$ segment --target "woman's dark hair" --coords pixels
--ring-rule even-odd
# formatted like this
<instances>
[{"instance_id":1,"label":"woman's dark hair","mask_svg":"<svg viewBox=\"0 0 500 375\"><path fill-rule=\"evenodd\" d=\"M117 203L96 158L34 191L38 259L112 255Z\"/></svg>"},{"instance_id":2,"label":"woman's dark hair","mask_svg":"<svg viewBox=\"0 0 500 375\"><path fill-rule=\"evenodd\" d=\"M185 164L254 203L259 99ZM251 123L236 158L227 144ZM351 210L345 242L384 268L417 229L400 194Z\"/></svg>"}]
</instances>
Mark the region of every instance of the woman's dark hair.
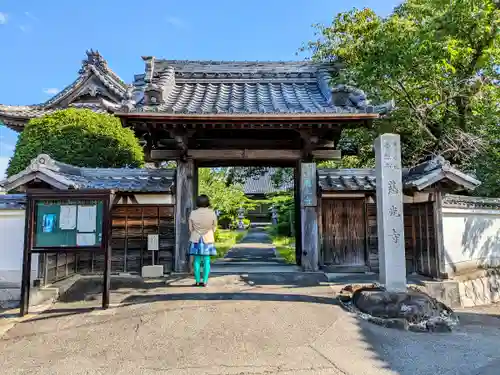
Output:
<instances>
[{"instance_id":1,"label":"woman's dark hair","mask_svg":"<svg viewBox=\"0 0 500 375\"><path fill-rule=\"evenodd\" d=\"M207 195L203 194L199 196L198 196L196 200L196 206L199 208L206 208L210 206L210 201Z\"/></svg>"}]
</instances>

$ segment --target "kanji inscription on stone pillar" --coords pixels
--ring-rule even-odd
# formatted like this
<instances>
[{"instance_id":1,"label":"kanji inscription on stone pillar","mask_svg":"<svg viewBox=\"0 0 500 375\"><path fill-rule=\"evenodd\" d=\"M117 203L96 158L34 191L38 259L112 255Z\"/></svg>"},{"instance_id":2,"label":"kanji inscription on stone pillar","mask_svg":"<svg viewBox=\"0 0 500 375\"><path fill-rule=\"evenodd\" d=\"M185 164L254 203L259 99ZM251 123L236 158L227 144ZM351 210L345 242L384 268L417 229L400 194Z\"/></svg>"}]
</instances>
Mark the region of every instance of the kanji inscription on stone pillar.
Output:
<instances>
[{"instance_id":1,"label":"kanji inscription on stone pillar","mask_svg":"<svg viewBox=\"0 0 500 375\"><path fill-rule=\"evenodd\" d=\"M376 174L377 231L378 235L379 265L379 280L389 291L406 291L406 272L404 240L404 227L401 156L400 136L395 134L383 134L375 140Z\"/></svg>"}]
</instances>

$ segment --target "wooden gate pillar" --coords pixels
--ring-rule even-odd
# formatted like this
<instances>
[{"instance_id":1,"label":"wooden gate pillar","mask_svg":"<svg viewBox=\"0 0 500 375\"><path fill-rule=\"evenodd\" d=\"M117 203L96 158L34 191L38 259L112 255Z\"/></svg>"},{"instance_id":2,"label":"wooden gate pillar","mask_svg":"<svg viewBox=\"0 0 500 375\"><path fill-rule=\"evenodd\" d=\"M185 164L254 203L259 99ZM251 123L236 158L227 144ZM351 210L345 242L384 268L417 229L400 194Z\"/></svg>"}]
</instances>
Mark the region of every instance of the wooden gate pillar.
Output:
<instances>
[{"instance_id":1,"label":"wooden gate pillar","mask_svg":"<svg viewBox=\"0 0 500 375\"><path fill-rule=\"evenodd\" d=\"M317 175L315 163L300 163L299 169L300 177L300 184L299 188L300 192L301 227L302 247L301 265L304 271L314 272L319 270L319 235L317 211L317 206L318 202L317 195Z\"/></svg>"},{"instance_id":2,"label":"wooden gate pillar","mask_svg":"<svg viewBox=\"0 0 500 375\"><path fill-rule=\"evenodd\" d=\"M194 188L194 175L195 171L193 159L188 159L184 161L177 160L176 177L176 199L175 236L176 240L175 253L175 272L189 272L189 258L188 254L189 238L189 229L188 222L189 216L193 208Z\"/></svg>"}]
</instances>

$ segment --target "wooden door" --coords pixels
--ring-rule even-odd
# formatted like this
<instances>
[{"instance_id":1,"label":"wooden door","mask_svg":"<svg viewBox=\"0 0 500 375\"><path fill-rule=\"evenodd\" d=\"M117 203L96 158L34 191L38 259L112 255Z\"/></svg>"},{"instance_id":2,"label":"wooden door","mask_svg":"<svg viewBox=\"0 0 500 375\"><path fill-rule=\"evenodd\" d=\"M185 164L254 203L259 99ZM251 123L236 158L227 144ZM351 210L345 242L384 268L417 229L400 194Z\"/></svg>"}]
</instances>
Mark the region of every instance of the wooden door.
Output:
<instances>
[{"instance_id":1,"label":"wooden door","mask_svg":"<svg viewBox=\"0 0 500 375\"><path fill-rule=\"evenodd\" d=\"M323 261L326 266L330 265L347 266L365 266L366 262L365 257L365 241L366 237L365 228L364 199L324 199L322 203L323 239Z\"/></svg>"},{"instance_id":2,"label":"wooden door","mask_svg":"<svg viewBox=\"0 0 500 375\"><path fill-rule=\"evenodd\" d=\"M413 231L414 235L413 242L413 249L415 269L418 274L434 277L438 276L437 254L436 250L435 229L433 205L430 201L425 203L412 204L409 208L412 216L413 224Z\"/></svg>"}]
</instances>

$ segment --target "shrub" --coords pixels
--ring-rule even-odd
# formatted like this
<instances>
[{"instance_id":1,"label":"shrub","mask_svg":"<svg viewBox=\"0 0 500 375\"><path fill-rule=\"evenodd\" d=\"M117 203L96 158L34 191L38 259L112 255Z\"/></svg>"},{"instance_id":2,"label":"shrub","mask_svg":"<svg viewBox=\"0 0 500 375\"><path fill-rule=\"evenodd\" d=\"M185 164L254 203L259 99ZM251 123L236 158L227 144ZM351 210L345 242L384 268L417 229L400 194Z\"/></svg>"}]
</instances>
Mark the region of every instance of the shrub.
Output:
<instances>
[{"instance_id":1,"label":"shrub","mask_svg":"<svg viewBox=\"0 0 500 375\"><path fill-rule=\"evenodd\" d=\"M276 235L281 236L285 236L287 237L291 236L290 225L290 223L288 222L281 222L276 225Z\"/></svg>"},{"instance_id":2,"label":"shrub","mask_svg":"<svg viewBox=\"0 0 500 375\"><path fill-rule=\"evenodd\" d=\"M13 158L10 160L7 175L11 176L23 170L28 166L32 159L42 153L49 154L54 160L81 167L141 167L144 163L144 154L138 140L131 129L123 128L118 118L108 114L99 114L87 109L64 109L42 117L30 120L19 137Z\"/></svg>"}]
</instances>

